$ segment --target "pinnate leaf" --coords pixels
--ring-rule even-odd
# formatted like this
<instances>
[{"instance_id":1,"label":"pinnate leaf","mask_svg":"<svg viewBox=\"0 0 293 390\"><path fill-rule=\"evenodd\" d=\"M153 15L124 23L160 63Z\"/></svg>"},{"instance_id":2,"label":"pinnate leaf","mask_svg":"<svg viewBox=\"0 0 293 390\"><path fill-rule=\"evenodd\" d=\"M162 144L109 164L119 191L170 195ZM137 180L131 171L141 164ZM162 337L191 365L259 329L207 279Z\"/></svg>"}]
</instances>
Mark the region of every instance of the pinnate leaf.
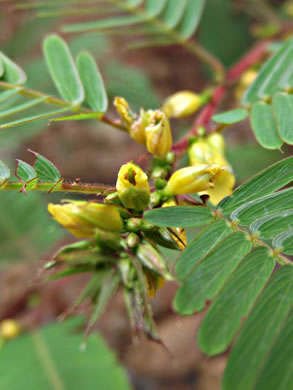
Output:
<instances>
[{"instance_id":1,"label":"pinnate leaf","mask_svg":"<svg viewBox=\"0 0 293 390\"><path fill-rule=\"evenodd\" d=\"M275 273L254 307L247 319L236 343L230 355L229 361L224 375L223 384L223 390L272 390L277 388L284 390L291 389L293 385L292 369L291 369L293 362L292 349L286 347L280 350L281 347L288 346L292 346L293 339L292 328L293 290L293 267L289 264L280 269Z\"/></svg>"},{"instance_id":2,"label":"pinnate leaf","mask_svg":"<svg viewBox=\"0 0 293 390\"><path fill-rule=\"evenodd\" d=\"M174 302L174 307L180 314L189 315L197 311L201 311L205 306L206 301L214 298L229 276L237 266L242 259L251 249L251 243L246 239L246 235L242 232L237 232L229 235L223 240L210 252L206 256L202 258L200 263L196 265L194 269L190 271L189 276L187 276L180 287L177 291Z\"/></svg>"},{"instance_id":3,"label":"pinnate leaf","mask_svg":"<svg viewBox=\"0 0 293 390\"><path fill-rule=\"evenodd\" d=\"M270 256L268 249L264 247L258 247L247 255L236 270L232 274L230 278L218 295L206 314L199 331L198 336L198 344L202 351L209 355L214 355L225 351L231 342L235 334L242 323L242 320L261 291L272 272L274 268L275 263L274 259Z\"/></svg>"},{"instance_id":4,"label":"pinnate leaf","mask_svg":"<svg viewBox=\"0 0 293 390\"><path fill-rule=\"evenodd\" d=\"M292 173L293 169L293 156L280 161L254 176L235 190L232 196L226 198L220 203L218 207L223 210L223 214L230 214L234 210L244 204L255 199L260 198L273 192L281 188L291 182L293 179Z\"/></svg>"},{"instance_id":5,"label":"pinnate leaf","mask_svg":"<svg viewBox=\"0 0 293 390\"><path fill-rule=\"evenodd\" d=\"M218 220L213 222L205 228L201 230L183 252L180 257L176 265L176 271L178 276L180 280L183 280L188 274L201 260L204 257L225 237L232 232L231 228L228 223L222 220Z\"/></svg>"}]
</instances>

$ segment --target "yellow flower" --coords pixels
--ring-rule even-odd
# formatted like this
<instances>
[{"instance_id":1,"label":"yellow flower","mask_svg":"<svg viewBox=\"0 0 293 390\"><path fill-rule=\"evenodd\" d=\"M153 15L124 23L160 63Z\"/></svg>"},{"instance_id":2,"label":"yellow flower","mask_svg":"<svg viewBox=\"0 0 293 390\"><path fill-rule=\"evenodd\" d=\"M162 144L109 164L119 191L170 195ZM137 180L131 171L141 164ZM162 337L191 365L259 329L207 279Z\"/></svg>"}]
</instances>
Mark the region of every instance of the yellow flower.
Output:
<instances>
[{"instance_id":1,"label":"yellow flower","mask_svg":"<svg viewBox=\"0 0 293 390\"><path fill-rule=\"evenodd\" d=\"M124 98L120 97L115 97L114 102L114 107L115 105L117 111L124 122L128 128L131 126L134 121L134 113L131 111L127 101Z\"/></svg>"},{"instance_id":2,"label":"yellow flower","mask_svg":"<svg viewBox=\"0 0 293 390\"><path fill-rule=\"evenodd\" d=\"M48 206L48 211L53 215L54 219L62 225L74 235L80 238L89 238L94 236L95 232L95 228L97 228L112 232L119 232L122 228L122 220L119 211L115 206L107 205L84 201L69 201L68 203L60 205L61 204L54 204L50 203Z\"/></svg>"},{"instance_id":3,"label":"yellow flower","mask_svg":"<svg viewBox=\"0 0 293 390\"><path fill-rule=\"evenodd\" d=\"M163 109L166 113L168 117L181 118L188 116L197 111L201 105L201 97L197 94L193 92L189 91L181 91L174 94L167 98L163 106Z\"/></svg>"},{"instance_id":4,"label":"yellow flower","mask_svg":"<svg viewBox=\"0 0 293 390\"><path fill-rule=\"evenodd\" d=\"M5 340L11 340L15 338L20 334L21 330L20 324L16 321L13 319L6 319L0 322L0 338L4 339Z\"/></svg>"},{"instance_id":5,"label":"yellow flower","mask_svg":"<svg viewBox=\"0 0 293 390\"><path fill-rule=\"evenodd\" d=\"M154 298L156 294L157 291L164 286L166 280L161 276L154 273L145 269L144 270L144 274L146 279L147 285L147 292L149 296L149 297Z\"/></svg>"},{"instance_id":6,"label":"yellow flower","mask_svg":"<svg viewBox=\"0 0 293 390\"><path fill-rule=\"evenodd\" d=\"M147 150L152 154L159 157L165 157L170 150L172 145L172 136L170 128L169 121L167 115L163 112L159 110L154 110L156 111L152 111L151 116L148 117L150 122L145 129L146 135L146 142Z\"/></svg>"},{"instance_id":7,"label":"yellow flower","mask_svg":"<svg viewBox=\"0 0 293 390\"><path fill-rule=\"evenodd\" d=\"M131 137L132 138L137 142L145 146L146 144L146 134L145 129L147 126L149 122L149 116L148 112L141 109L139 118L134 121L131 126L129 130L129 133Z\"/></svg>"},{"instance_id":8,"label":"yellow flower","mask_svg":"<svg viewBox=\"0 0 293 390\"><path fill-rule=\"evenodd\" d=\"M235 182L235 178L232 172L232 169L226 159L224 154L225 152L225 145L223 137L219 134L215 133L205 138L193 143L189 149L189 158L191 166L198 166L202 164L216 164L224 169L216 176L214 183L214 187L201 191L201 194L206 194L210 196L210 200L212 204L216 205L225 197L231 194Z\"/></svg>"},{"instance_id":9,"label":"yellow flower","mask_svg":"<svg viewBox=\"0 0 293 390\"><path fill-rule=\"evenodd\" d=\"M224 168L219 165L215 164L199 164L195 166L187 167L180 169L173 173L167 184L166 188L163 190L166 195L173 195L190 194L200 192L208 189L213 187L213 183Z\"/></svg>"},{"instance_id":10,"label":"yellow flower","mask_svg":"<svg viewBox=\"0 0 293 390\"><path fill-rule=\"evenodd\" d=\"M124 207L135 210L140 211L144 210L148 206L150 199L150 190L147 176L141 168L135 164L131 162L122 165L119 171L116 186L119 198Z\"/></svg>"}]
</instances>

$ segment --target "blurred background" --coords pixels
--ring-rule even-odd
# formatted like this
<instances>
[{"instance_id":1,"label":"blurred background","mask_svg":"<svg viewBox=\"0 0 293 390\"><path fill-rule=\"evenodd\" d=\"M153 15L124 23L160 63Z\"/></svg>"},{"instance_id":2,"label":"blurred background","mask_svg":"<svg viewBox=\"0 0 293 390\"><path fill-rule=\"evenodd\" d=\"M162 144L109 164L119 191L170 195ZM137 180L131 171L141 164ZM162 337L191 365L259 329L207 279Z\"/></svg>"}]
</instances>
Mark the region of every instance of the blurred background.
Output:
<instances>
[{"instance_id":1,"label":"blurred background","mask_svg":"<svg viewBox=\"0 0 293 390\"><path fill-rule=\"evenodd\" d=\"M0 319L15 317L28 329L53 321L68 308L84 285L86 278L82 276L67 278L49 283L40 271L45 263L59 246L70 242L74 239L49 218L47 203L60 200L67 195L29 193L28 197L22 194L0 192ZM217 390L226 359L225 355L208 360L195 346L196 331L202 316L180 317L173 312L171 304L177 284L168 283L152 302L159 333L172 355L172 359L160 346L146 340L133 345L122 297L118 293L97 327L126 368L135 389L169 390ZM122 29L119 34L101 31L89 34L63 34L74 55L83 48L90 51L96 58L105 82L110 103L109 117L116 117L112 103L114 96L122 96L127 99L133 109L137 111L141 108L157 108L167 96L179 90L199 91L210 83L210 73L196 58L179 46L142 48L135 50L128 47L135 35L135 29L129 36ZM72 121L48 124L48 120L41 120L25 125L0 131L0 158L14 171L16 157L32 163L32 156L27 151L28 147L54 162L67 181L80 178L82 182L115 184L117 173L121 164L130 160L137 161L145 150L123 133L96 121ZM259 38L266 37L267 13L266 3L288 22L293 15L292 2L278 0L265 2L255 0L208 0L196 37L200 44L215 55L228 67L237 61ZM20 1L0 1L0 49L22 67L28 76L27 87L57 96L42 57L41 42L46 33L59 31L60 26L68 23L89 20L93 16L57 12L42 18L43 8L31 10L20 6ZM235 172L239 184L267 166L291 153L290 147L286 146L280 151L266 151L255 142L248 121L243 121L225 131L228 158ZM184 120L172 122L172 132L176 140L192 126L194 117ZM221 106L221 110L233 107L240 92L235 85ZM1 110L17 103L18 96L6 103L1 103ZM40 11L40 18L34 15Z\"/></svg>"}]
</instances>

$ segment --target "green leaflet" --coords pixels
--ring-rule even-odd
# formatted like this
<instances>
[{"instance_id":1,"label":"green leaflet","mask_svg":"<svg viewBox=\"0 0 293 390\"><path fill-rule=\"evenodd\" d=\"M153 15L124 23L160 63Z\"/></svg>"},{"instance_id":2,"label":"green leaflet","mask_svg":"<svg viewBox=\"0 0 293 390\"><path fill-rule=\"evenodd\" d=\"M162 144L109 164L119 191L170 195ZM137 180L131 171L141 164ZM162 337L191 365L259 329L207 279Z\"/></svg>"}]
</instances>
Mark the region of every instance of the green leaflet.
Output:
<instances>
[{"instance_id":1,"label":"green leaflet","mask_svg":"<svg viewBox=\"0 0 293 390\"><path fill-rule=\"evenodd\" d=\"M262 239L271 239L283 231L289 229L293 228L293 210L285 210L262 217L253 222L248 229L253 233L258 233Z\"/></svg>"},{"instance_id":2,"label":"green leaflet","mask_svg":"<svg viewBox=\"0 0 293 390\"><path fill-rule=\"evenodd\" d=\"M44 40L43 49L47 65L51 76L58 91L64 100L76 104L80 104L84 99L84 90L74 62L69 49L65 41L56 35L52 34Z\"/></svg>"},{"instance_id":3,"label":"green leaflet","mask_svg":"<svg viewBox=\"0 0 293 390\"><path fill-rule=\"evenodd\" d=\"M280 137L275 119L271 105L263 102L257 102L253 104L251 112L251 125L255 135L258 141L264 148L271 149L277 149L281 147L283 143Z\"/></svg>"},{"instance_id":4,"label":"green leaflet","mask_svg":"<svg viewBox=\"0 0 293 390\"><path fill-rule=\"evenodd\" d=\"M245 104L252 104L261 98L271 96L276 92L282 88L285 88L291 86L293 69L293 38L283 44L281 48L273 57L272 56L262 68L255 80L246 91L243 97L242 102Z\"/></svg>"},{"instance_id":5,"label":"green leaflet","mask_svg":"<svg viewBox=\"0 0 293 390\"><path fill-rule=\"evenodd\" d=\"M251 201L269 194L281 188L293 180L292 174L293 168L293 157L289 157L289 158L282 160L267 168L250 179L235 190L232 196L226 198L219 204L218 208L222 209L224 214L227 215L240 206Z\"/></svg>"},{"instance_id":6,"label":"green leaflet","mask_svg":"<svg viewBox=\"0 0 293 390\"><path fill-rule=\"evenodd\" d=\"M115 357L98 334L92 335L88 337L86 348L80 348L84 337L77 331L82 323L79 317L62 323L49 325L38 331L26 334L8 343L2 347L0 352L1 360L0 374L1 376L0 389L20 390L25 389L36 389L49 390L56 389L69 390L92 389L107 390L111 389L130 390L125 373L118 364ZM21 382L14 379L21 377Z\"/></svg>"},{"instance_id":7,"label":"green leaflet","mask_svg":"<svg viewBox=\"0 0 293 390\"><path fill-rule=\"evenodd\" d=\"M161 1L155 0L146 0L145 5L145 9L147 13L154 17L158 16L161 13L165 6L168 0L159 0Z\"/></svg>"},{"instance_id":8,"label":"green leaflet","mask_svg":"<svg viewBox=\"0 0 293 390\"><path fill-rule=\"evenodd\" d=\"M178 0L168 0L165 8L163 11L161 18L164 22L169 28L175 28L179 22L182 17L185 10L187 4L187 0L181 0L179 3Z\"/></svg>"},{"instance_id":9,"label":"green leaflet","mask_svg":"<svg viewBox=\"0 0 293 390\"><path fill-rule=\"evenodd\" d=\"M205 207L199 206L177 206L175 207L168 207L155 209L145 212L144 217L147 221L157 226L164 227L196 227L204 225L212 221L213 217L211 210Z\"/></svg>"},{"instance_id":10,"label":"green leaflet","mask_svg":"<svg viewBox=\"0 0 293 390\"><path fill-rule=\"evenodd\" d=\"M281 268L275 273L254 307L247 320L231 353L226 369L223 380L223 390L271 390L275 389L287 390L292 388L293 384L292 369L293 360L292 351L292 322L293 288L293 267L288 265Z\"/></svg>"},{"instance_id":11,"label":"green leaflet","mask_svg":"<svg viewBox=\"0 0 293 390\"><path fill-rule=\"evenodd\" d=\"M124 16L118 17L108 18L101 20L66 25L62 27L62 31L68 33L84 32L102 30L107 29L124 26L128 26L140 23L144 21L144 18L141 16L132 15L128 16Z\"/></svg>"},{"instance_id":12,"label":"green leaflet","mask_svg":"<svg viewBox=\"0 0 293 390\"><path fill-rule=\"evenodd\" d=\"M293 208L293 186L291 188L268 195L264 197L247 203L235 210L231 215L231 219L235 221L239 221L243 225L249 225L258 218L262 217L266 215L285 210Z\"/></svg>"},{"instance_id":13,"label":"green leaflet","mask_svg":"<svg viewBox=\"0 0 293 390\"><path fill-rule=\"evenodd\" d=\"M12 84L19 85L24 84L26 81L26 75L22 68L21 68L4 54L4 53L0 52L0 57L4 71L3 75L1 77L3 81L6 81Z\"/></svg>"},{"instance_id":14,"label":"green leaflet","mask_svg":"<svg viewBox=\"0 0 293 390\"><path fill-rule=\"evenodd\" d=\"M176 271L178 276L180 280L183 280L191 270L193 268L225 237L232 232L229 224L222 220L218 220L213 222L208 226L199 232L191 243L187 247L183 252L178 261L176 265ZM211 236L213 238L211 241Z\"/></svg>"},{"instance_id":15,"label":"green leaflet","mask_svg":"<svg viewBox=\"0 0 293 390\"><path fill-rule=\"evenodd\" d=\"M105 89L104 83L98 68L94 59L89 53L85 52L81 52L77 58L77 62L79 74L83 84L85 92L86 101L92 110L103 113L107 111L108 105L108 100L107 95Z\"/></svg>"},{"instance_id":16,"label":"green leaflet","mask_svg":"<svg viewBox=\"0 0 293 390\"><path fill-rule=\"evenodd\" d=\"M21 160L17 160L17 164L15 174L16 178L17 177L25 182L27 182L33 179L37 178L37 173L33 166L32 166Z\"/></svg>"},{"instance_id":17,"label":"green leaflet","mask_svg":"<svg viewBox=\"0 0 293 390\"><path fill-rule=\"evenodd\" d=\"M249 114L247 110L242 108L237 108L232 110L231 110L221 113L214 115L212 118L215 122L225 124L231 124L236 123L247 118Z\"/></svg>"},{"instance_id":18,"label":"green leaflet","mask_svg":"<svg viewBox=\"0 0 293 390\"><path fill-rule=\"evenodd\" d=\"M203 352L210 356L225 352L242 323L243 317L246 316L254 301L258 296L274 268L275 263L274 259L270 256L268 249L264 247L260 247L255 249L246 256L235 271L231 275L231 276L212 304L204 318L198 334L198 345Z\"/></svg>"},{"instance_id":19,"label":"green leaflet","mask_svg":"<svg viewBox=\"0 0 293 390\"><path fill-rule=\"evenodd\" d=\"M60 173L53 163L38 153L31 150L28 150L36 157L36 161L34 162L33 167L35 170L39 179L39 180L47 182L56 182L56 183L61 180L61 176Z\"/></svg>"},{"instance_id":20,"label":"green leaflet","mask_svg":"<svg viewBox=\"0 0 293 390\"><path fill-rule=\"evenodd\" d=\"M187 4L182 18L178 26L177 27L177 31L186 39L190 38L194 33L200 21L201 17L205 4L205 0L196 0L198 1L191 0L187 0Z\"/></svg>"},{"instance_id":21,"label":"green leaflet","mask_svg":"<svg viewBox=\"0 0 293 390\"><path fill-rule=\"evenodd\" d=\"M209 253L201 261L190 273L183 282L181 286L177 291L174 302L174 306L177 312L183 315L189 315L197 311L201 311L205 306L206 301L214 298L229 276L237 266L242 259L251 249L251 245L243 232L237 232L229 235L223 240Z\"/></svg>"},{"instance_id":22,"label":"green leaflet","mask_svg":"<svg viewBox=\"0 0 293 390\"><path fill-rule=\"evenodd\" d=\"M0 159L0 186L6 182L10 177L10 170Z\"/></svg>"},{"instance_id":23,"label":"green leaflet","mask_svg":"<svg viewBox=\"0 0 293 390\"><path fill-rule=\"evenodd\" d=\"M293 96L286 93L280 93L277 93L273 96L272 103L275 120L277 124L279 133L282 140L288 144L293 144L293 133L292 129L293 113Z\"/></svg>"},{"instance_id":24,"label":"green leaflet","mask_svg":"<svg viewBox=\"0 0 293 390\"><path fill-rule=\"evenodd\" d=\"M293 229L291 229L281 233L277 236L274 238L273 243L272 243L275 248L281 249L283 253L290 255L293 255Z\"/></svg>"}]
</instances>

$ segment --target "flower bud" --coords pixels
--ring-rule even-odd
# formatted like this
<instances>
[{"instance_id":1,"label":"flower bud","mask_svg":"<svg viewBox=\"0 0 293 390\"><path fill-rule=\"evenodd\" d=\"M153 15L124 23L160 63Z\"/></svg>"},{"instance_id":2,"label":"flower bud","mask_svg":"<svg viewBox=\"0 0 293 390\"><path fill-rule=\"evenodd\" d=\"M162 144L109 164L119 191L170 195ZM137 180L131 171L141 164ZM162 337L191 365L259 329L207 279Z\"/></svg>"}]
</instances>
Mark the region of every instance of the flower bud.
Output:
<instances>
[{"instance_id":1,"label":"flower bud","mask_svg":"<svg viewBox=\"0 0 293 390\"><path fill-rule=\"evenodd\" d=\"M100 229L112 232L119 232L123 226L119 211L115 206L107 205L84 201L68 201L68 203L62 205L49 203L48 207L48 211L53 215L54 219L70 231L74 235L81 238L82 237L86 238L93 237L95 232L95 228L100 228Z\"/></svg>"},{"instance_id":2,"label":"flower bud","mask_svg":"<svg viewBox=\"0 0 293 390\"><path fill-rule=\"evenodd\" d=\"M135 115L131 110L127 102L124 98L120 97L115 97L114 102L114 107L115 105L117 111L127 127L130 128L130 127L134 121L135 117Z\"/></svg>"},{"instance_id":3,"label":"flower bud","mask_svg":"<svg viewBox=\"0 0 293 390\"><path fill-rule=\"evenodd\" d=\"M206 190L213 187L213 183L218 175L221 173L224 168L216 164L207 165L203 164L198 164L200 165L183 168L173 173L164 191L167 196L174 195L190 194L195 193Z\"/></svg>"},{"instance_id":4,"label":"flower bud","mask_svg":"<svg viewBox=\"0 0 293 390\"><path fill-rule=\"evenodd\" d=\"M116 184L116 188L118 192L119 197L124 207L135 210L140 211L144 210L148 206L150 199L150 190L147 176L140 167L130 161L129 163L122 165L119 171L117 180Z\"/></svg>"},{"instance_id":5,"label":"flower bud","mask_svg":"<svg viewBox=\"0 0 293 390\"><path fill-rule=\"evenodd\" d=\"M147 268L155 272L165 278L169 280L173 280L172 276L169 272L168 266L166 262L159 252L149 243L145 241L139 245L136 251L136 255L143 265Z\"/></svg>"},{"instance_id":6,"label":"flower bud","mask_svg":"<svg viewBox=\"0 0 293 390\"><path fill-rule=\"evenodd\" d=\"M0 338L2 338L4 340L11 340L15 338L20 334L21 330L21 328L18 322L13 319L7 319L0 322Z\"/></svg>"},{"instance_id":7,"label":"flower bud","mask_svg":"<svg viewBox=\"0 0 293 390\"><path fill-rule=\"evenodd\" d=\"M106 231L102 229L96 228L95 231L95 241L99 248L100 248L105 252L117 252L120 248L121 250L121 238L119 234L112 232Z\"/></svg>"},{"instance_id":8,"label":"flower bud","mask_svg":"<svg viewBox=\"0 0 293 390\"><path fill-rule=\"evenodd\" d=\"M224 156L226 147L225 146L225 142L224 138L221 134L214 132L207 137L207 142L210 146L216 150L221 154Z\"/></svg>"},{"instance_id":9,"label":"flower bud","mask_svg":"<svg viewBox=\"0 0 293 390\"><path fill-rule=\"evenodd\" d=\"M157 110L153 111L151 116L149 125L145 128L146 134L146 142L147 150L152 154L161 158L166 156L170 150L172 145L172 136L171 132L168 118L164 112Z\"/></svg>"},{"instance_id":10,"label":"flower bud","mask_svg":"<svg viewBox=\"0 0 293 390\"><path fill-rule=\"evenodd\" d=\"M164 110L168 117L181 118L188 116L197 111L201 105L201 97L197 94L193 92L189 91L181 91L174 94L167 98L163 106L163 110Z\"/></svg>"}]
</instances>

